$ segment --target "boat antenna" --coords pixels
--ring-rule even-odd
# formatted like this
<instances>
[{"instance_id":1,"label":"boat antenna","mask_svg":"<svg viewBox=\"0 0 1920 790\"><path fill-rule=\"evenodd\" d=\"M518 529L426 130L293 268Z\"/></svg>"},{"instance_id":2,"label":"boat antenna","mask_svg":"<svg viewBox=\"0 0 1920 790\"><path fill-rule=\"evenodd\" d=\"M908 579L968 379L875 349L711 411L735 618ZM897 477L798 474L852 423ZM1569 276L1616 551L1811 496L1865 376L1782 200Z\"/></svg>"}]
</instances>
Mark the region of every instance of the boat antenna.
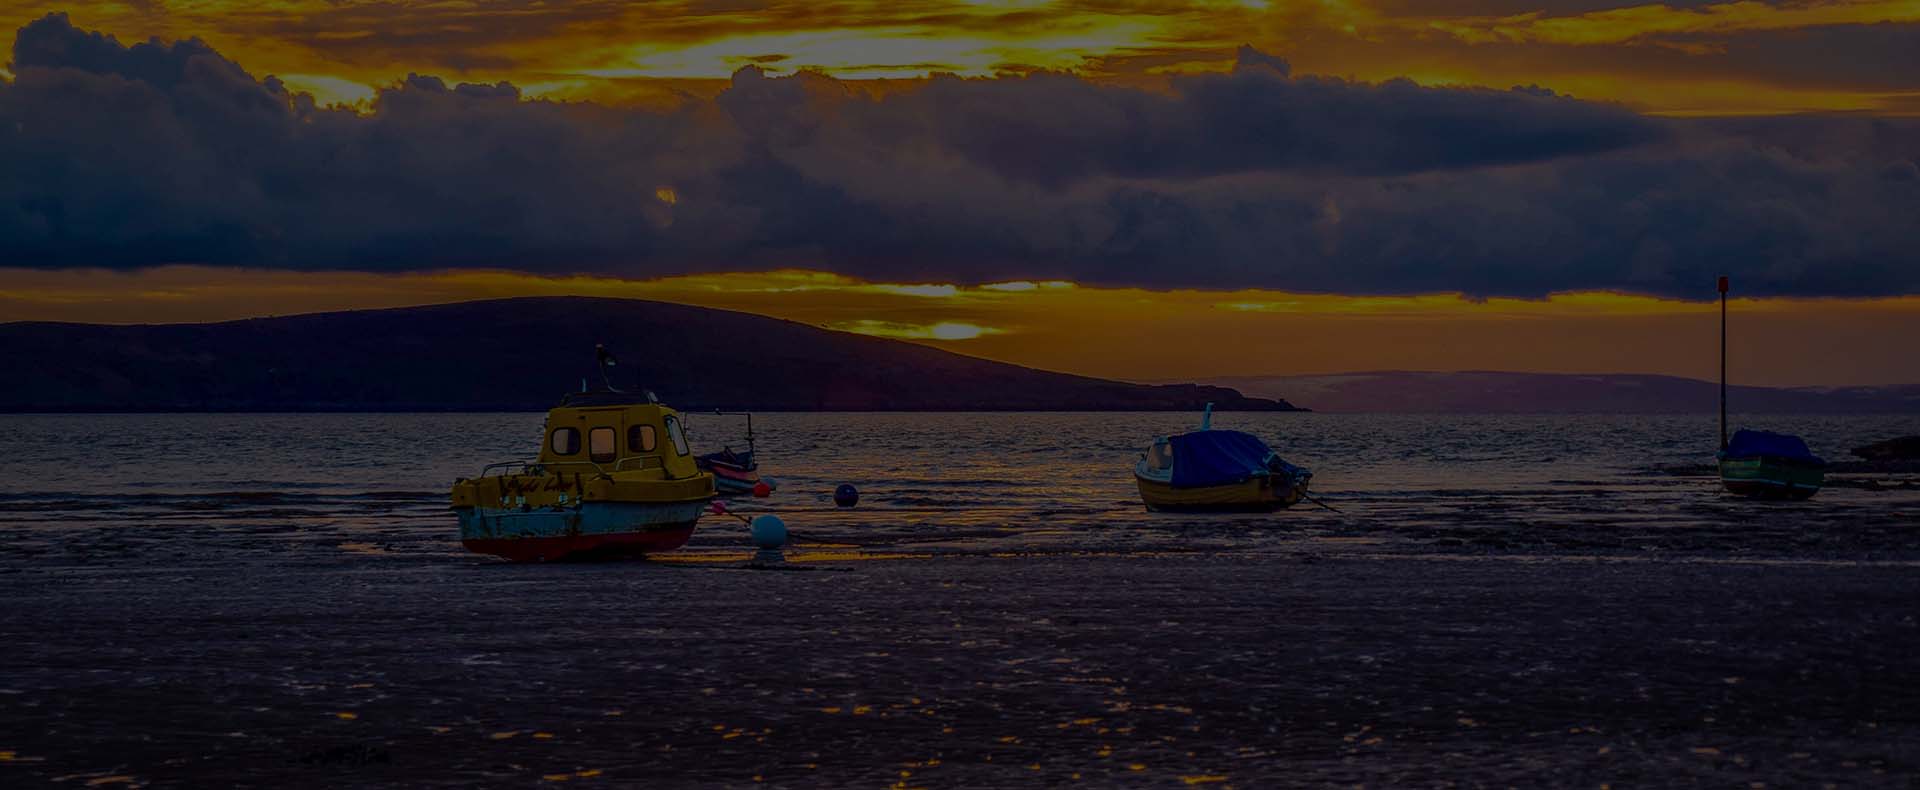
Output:
<instances>
[{"instance_id":1,"label":"boat antenna","mask_svg":"<svg viewBox=\"0 0 1920 790\"><path fill-rule=\"evenodd\" d=\"M1721 305L1720 348L1720 416L1719 424L1720 438L1720 448L1723 452L1728 447L1727 424L1727 296L1729 289L1729 277L1722 275L1716 280Z\"/></svg>"},{"instance_id":2,"label":"boat antenna","mask_svg":"<svg viewBox=\"0 0 1920 790\"><path fill-rule=\"evenodd\" d=\"M611 385L608 369L617 366L617 359L613 354L606 350L604 344L596 344L595 348L597 365L605 388L611 392L620 392Z\"/></svg>"}]
</instances>

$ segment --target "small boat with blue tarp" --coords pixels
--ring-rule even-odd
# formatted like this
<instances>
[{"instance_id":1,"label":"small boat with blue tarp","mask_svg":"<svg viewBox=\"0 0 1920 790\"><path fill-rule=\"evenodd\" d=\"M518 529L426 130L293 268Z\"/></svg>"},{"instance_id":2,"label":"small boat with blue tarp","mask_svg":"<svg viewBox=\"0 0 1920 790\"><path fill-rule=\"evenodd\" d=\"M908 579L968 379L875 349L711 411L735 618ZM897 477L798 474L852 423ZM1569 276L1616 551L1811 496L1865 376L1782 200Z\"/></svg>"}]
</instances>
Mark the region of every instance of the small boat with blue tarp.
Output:
<instances>
[{"instance_id":1,"label":"small boat with blue tarp","mask_svg":"<svg viewBox=\"0 0 1920 790\"><path fill-rule=\"evenodd\" d=\"M648 554L676 549L687 543L715 493L714 476L699 469L688 444L680 415L648 394L628 393L608 388L568 394L547 415L538 459L490 464L477 477L455 480L450 501L458 517L464 548L520 562ZM602 352L603 374L612 357Z\"/></svg>"},{"instance_id":2,"label":"small boat with blue tarp","mask_svg":"<svg viewBox=\"0 0 1920 790\"><path fill-rule=\"evenodd\" d=\"M1804 500L1816 494L1824 485L1825 461L1812 453L1804 441L1796 436L1763 431L1743 429L1735 432L1725 448L1717 455L1723 486L1733 494L1756 498Z\"/></svg>"},{"instance_id":3,"label":"small boat with blue tarp","mask_svg":"<svg viewBox=\"0 0 1920 790\"><path fill-rule=\"evenodd\" d=\"M1199 431L1156 439L1135 465L1136 483L1149 511L1176 511L1268 512L1290 506L1305 498L1312 472L1286 462L1260 438L1240 431L1211 429L1211 405Z\"/></svg>"},{"instance_id":4,"label":"small boat with blue tarp","mask_svg":"<svg viewBox=\"0 0 1920 790\"><path fill-rule=\"evenodd\" d=\"M1716 454L1723 487L1730 493L1751 498L1805 500L1816 494L1824 486L1826 462L1813 454L1803 439L1794 435L1743 429L1728 437L1727 399L1727 297L1730 289L1728 276L1720 276L1716 282L1721 304L1720 438L1721 450Z\"/></svg>"}]
</instances>

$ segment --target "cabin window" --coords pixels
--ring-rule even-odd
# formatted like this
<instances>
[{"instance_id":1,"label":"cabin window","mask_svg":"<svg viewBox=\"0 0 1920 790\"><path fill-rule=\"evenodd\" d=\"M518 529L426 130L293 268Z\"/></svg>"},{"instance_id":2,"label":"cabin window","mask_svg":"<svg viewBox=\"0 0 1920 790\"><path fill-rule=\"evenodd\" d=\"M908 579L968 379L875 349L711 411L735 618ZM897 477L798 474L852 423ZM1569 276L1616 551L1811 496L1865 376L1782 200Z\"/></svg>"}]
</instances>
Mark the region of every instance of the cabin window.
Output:
<instances>
[{"instance_id":1,"label":"cabin window","mask_svg":"<svg viewBox=\"0 0 1920 790\"><path fill-rule=\"evenodd\" d=\"M677 453L684 456L691 452L679 422L676 418L670 416L665 418L666 431Z\"/></svg>"},{"instance_id":2,"label":"cabin window","mask_svg":"<svg viewBox=\"0 0 1920 790\"><path fill-rule=\"evenodd\" d=\"M616 434L614 429L610 427L595 427L590 430L588 436L588 448L591 461L605 462L614 460L617 456L616 439Z\"/></svg>"},{"instance_id":3,"label":"cabin window","mask_svg":"<svg viewBox=\"0 0 1920 790\"><path fill-rule=\"evenodd\" d=\"M651 425L642 424L630 426L628 433L628 447L630 453L642 453L655 451L657 444L657 436L655 428Z\"/></svg>"},{"instance_id":4,"label":"cabin window","mask_svg":"<svg viewBox=\"0 0 1920 790\"><path fill-rule=\"evenodd\" d=\"M562 456L570 456L576 454L580 448L580 434L576 428L568 427L563 427L553 431L550 440L550 449L554 454Z\"/></svg>"}]
</instances>

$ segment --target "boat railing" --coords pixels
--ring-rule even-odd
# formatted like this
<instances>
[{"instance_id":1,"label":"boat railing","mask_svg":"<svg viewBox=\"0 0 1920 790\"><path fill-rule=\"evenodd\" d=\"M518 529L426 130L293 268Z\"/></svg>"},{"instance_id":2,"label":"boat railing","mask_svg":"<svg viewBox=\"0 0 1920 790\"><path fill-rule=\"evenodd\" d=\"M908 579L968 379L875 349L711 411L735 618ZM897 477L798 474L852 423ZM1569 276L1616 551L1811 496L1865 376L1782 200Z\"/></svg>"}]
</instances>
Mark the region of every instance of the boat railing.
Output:
<instances>
[{"instance_id":1,"label":"boat railing","mask_svg":"<svg viewBox=\"0 0 1920 790\"><path fill-rule=\"evenodd\" d=\"M483 467L476 477L485 477L499 469L499 476L506 476L513 473L509 470L523 470L538 463L534 461L510 461L489 464Z\"/></svg>"},{"instance_id":2,"label":"boat railing","mask_svg":"<svg viewBox=\"0 0 1920 790\"><path fill-rule=\"evenodd\" d=\"M631 469L637 470L654 469L664 469L664 463L662 458L658 456L635 456L619 459L613 466L614 471L619 471Z\"/></svg>"},{"instance_id":3,"label":"boat railing","mask_svg":"<svg viewBox=\"0 0 1920 790\"><path fill-rule=\"evenodd\" d=\"M591 466L601 475L608 475L610 470L596 462L588 460L581 461L546 462L534 461L514 461L500 462L486 465L476 477L484 478L498 470L499 476L506 476L516 473L512 470L524 472L536 467L577 464ZM620 470L619 464L615 464L614 471ZM644 465L636 468L646 469Z\"/></svg>"}]
</instances>

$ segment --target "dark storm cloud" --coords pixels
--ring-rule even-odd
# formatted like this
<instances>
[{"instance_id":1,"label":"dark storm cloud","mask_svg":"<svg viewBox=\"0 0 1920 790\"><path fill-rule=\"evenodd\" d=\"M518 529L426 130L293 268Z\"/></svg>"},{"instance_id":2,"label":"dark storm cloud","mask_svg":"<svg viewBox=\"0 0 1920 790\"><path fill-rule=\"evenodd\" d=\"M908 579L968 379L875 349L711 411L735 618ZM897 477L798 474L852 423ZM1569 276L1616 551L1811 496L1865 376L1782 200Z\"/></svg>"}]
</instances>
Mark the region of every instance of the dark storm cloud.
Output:
<instances>
[{"instance_id":1,"label":"dark storm cloud","mask_svg":"<svg viewBox=\"0 0 1920 790\"><path fill-rule=\"evenodd\" d=\"M986 80L943 77L877 99L820 74L775 78L748 67L718 99L657 111L526 100L511 84L454 84L414 74L380 91L368 114L318 107L193 41L125 46L50 16L20 31L10 84L0 84L0 243L5 265L134 267L184 262L314 269L386 270L477 266L635 276L776 266L817 267L874 279L979 281L1040 278L1161 287L1264 287L1371 293L1458 290L1481 295L1540 295L1554 290L1609 288L1694 297L1721 270L1737 275L1746 294L1920 293L1920 179L1915 178L1914 124L1864 119L1801 119L1800 125L1667 123L1533 89L1459 90L1290 76L1283 60L1245 49L1233 73L1177 78L1165 92L1099 85L1056 73Z\"/></svg>"},{"instance_id":2,"label":"dark storm cloud","mask_svg":"<svg viewBox=\"0 0 1920 790\"><path fill-rule=\"evenodd\" d=\"M1521 162L1628 147L1660 137L1659 127L1618 108L1546 97L1537 91L1433 90L1402 80L1373 85L1314 77L1288 79L1285 62L1245 48L1233 73L1178 78L1171 95L1092 83L1069 75L1042 73L1011 79L966 79L937 75L923 87L876 102L856 100L829 77L805 74L786 80L765 80L757 70L746 70L718 100L748 135L774 144L791 159L853 155L888 160L898 169L922 167L930 150L958 157L1003 179L1059 189L1097 177L1141 179L1181 178L1279 170L1352 175L1383 175Z\"/></svg>"},{"instance_id":3,"label":"dark storm cloud","mask_svg":"<svg viewBox=\"0 0 1920 790\"><path fill-rule=\"evenodd\" d=\"M1290 63L1282 58L1262 52L1249 45L1241 45L1235 52L1236 66L1247 69L1262 67L1272 70L1276 76L1283 77L1290 76L1292 71Z\"/></svg>"}]
</instances>

